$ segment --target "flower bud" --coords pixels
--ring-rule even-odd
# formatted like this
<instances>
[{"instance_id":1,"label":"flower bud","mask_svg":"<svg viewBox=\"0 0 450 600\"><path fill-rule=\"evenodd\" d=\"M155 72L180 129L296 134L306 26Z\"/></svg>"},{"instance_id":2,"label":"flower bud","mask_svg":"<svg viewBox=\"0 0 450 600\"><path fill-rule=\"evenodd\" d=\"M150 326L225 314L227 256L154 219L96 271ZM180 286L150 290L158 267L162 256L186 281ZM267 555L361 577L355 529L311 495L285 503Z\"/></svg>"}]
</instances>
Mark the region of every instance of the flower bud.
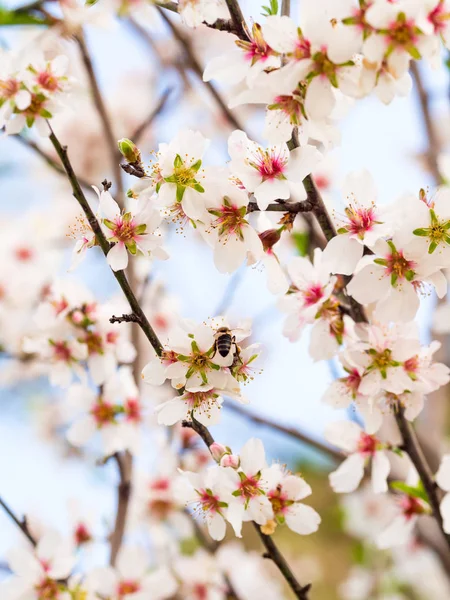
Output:
<instances>
[{"instance_id":1,"label":"flower bud","mask_svg":"<svg viewBox=\"0 0 450 600\"><path fill-rule=\"evenodd\" d=\"M130 140L126 138L122 138L122 139L118 141L118 146L119 150L128 163L141 163L141 155L140 151L134 143Z\"/></svg>"},{"instance_id":2,"label":"flower bud","mask_svg":"<svg viewBox=\"0 0 450 600\"><path fill-rule=\"evenodd\" d=\"M215 461L219 463L223 456L229 453L229 450L223 445L219 443L215 442L209 447L209 448L212 455Z\"/></svg>"},{"instance_id":3,"label":"flower bud","mask_svg":"<svg viewBox=\"0 0 450 600\"><path fill-rule=\"evenodd\" d=\"M234 469L235 469L239 468L240 464L240 459L238 455L229 454L225 454L220 460L219 464L223 467L230 467Z\"/></svg>"},{"instance_id":4,"label":"flower bud","mask_svg":"<svg viewBox=\"0 0 450 600\"><path fill-rule=\"evenodd\" d=\"M263 245L265 251L269 250L280 240L282 228L278 229L270 229L263 232L258 235Z\"/></svg>"}]
</instances>

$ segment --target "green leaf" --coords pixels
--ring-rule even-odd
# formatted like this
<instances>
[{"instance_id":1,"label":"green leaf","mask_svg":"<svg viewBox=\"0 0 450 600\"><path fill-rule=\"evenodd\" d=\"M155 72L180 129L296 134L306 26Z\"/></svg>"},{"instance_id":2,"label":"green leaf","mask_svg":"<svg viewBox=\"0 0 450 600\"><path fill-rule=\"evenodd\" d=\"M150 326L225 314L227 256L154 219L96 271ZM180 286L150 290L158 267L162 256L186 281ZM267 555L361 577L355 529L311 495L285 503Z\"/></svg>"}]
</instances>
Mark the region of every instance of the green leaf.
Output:
<instances>
[{"instance_id":1,"label":"green leaf","mask_svg":"<svg viewBox=\"0 0 450 600\"><path fill-rule=\"evenodd\" d=\"M358 565L364 565L366 561L366 550L364 545L362 541L357 541L352 547L352 552L351 550L352 558L352 562Z\"/></svg>"},{"instance_id":2,"label":"green leaf","mask_svg":"<svg viewBox=\"0 0 450 600\"><path fill-rule=\"evenodd\" d=\"M0 25L6 26L23 25L47 25L48 21L38 16L32 15L25 11L21 11L20 8L16 10L9 10L0 6Z\"/></svg>"},{"instance_id":3,"label":"green leaf","mask_svg":"<svg viewBox=\"0 0 450 600\"><path fill-rule=\"evenodd\" d=\"M309 246L309 236L308 232L292 232L291 236L295 244L296 249L299 255L303 257L307 255Z\"/></svg>"},{"instance_id":4,"label":"green leaf","mask_svg":"<svg viewBox=\"0 0 450 600\"><path fill-rule=\"evenodd\" d=\"M418 485L417 487L410 486L405 483L401 481L394 481L390 483L391 488L413 497L421 499L428 503L429 503L428 497L425 491L422 486Z\"/></svg>"}]
</instances>

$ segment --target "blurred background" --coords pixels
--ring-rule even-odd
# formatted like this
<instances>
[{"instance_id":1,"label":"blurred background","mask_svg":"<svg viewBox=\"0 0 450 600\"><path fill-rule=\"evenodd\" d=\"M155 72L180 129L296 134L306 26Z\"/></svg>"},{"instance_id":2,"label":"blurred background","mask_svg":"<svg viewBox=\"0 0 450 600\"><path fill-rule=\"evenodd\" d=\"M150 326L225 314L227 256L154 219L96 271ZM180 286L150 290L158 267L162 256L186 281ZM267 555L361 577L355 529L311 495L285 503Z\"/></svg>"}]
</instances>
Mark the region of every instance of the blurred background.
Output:
<instances>
[{"instance_id":1,"label":"blurred background","mask_svg":"<svg viewBox=\"0 0 450 600\"><path fill-rule=\"evenodd\" d=\"M0 313L0 493L19 514L28 514L63 530L67 527L68 503L75 498L88 509L110 521L115 510L115 465L98 466L99 452L95 445L82 455L67 445L58 409L62 391L50 387L44 371L19 355L21 339L29 333L40 291L57 277L83 283L102 303L121 296L99 249L93 249L75 272L69 272L73 242L69 233L79 211L65 178L48 165L33 145L55 159L48 141L27 130L23 136L2 137L0 145L1 210ZM227 161L227 139L232 129L214 94L219 94L225 104L231 90L202 84L201 75L206 59L219 51L221 34L203 27L200 32L184 28L176 14L163 19L155 7L125 0L116 12L103 0L93 9L100 17L85 24L84 31L100 90L113 124L115 139L138 136L145 163L161 142L167 142L182 128L198 129L212 141L205 163L219 165ZM308 331L294 345L281 335L283 317L267 287L264 269L243 267L232 276L220 275L214 267L211 250L191 228L178 233L175 226L164 231L170 261L150 263L137 259L138 280L150 279L148 314L164 323L179 316L201 321L218 314L226 314L232 324L247 317L253 320L252 341L263 344L262 370L246 388L251 412L282 425L298 428L320 441L326 422L346 416L321 403L321 396L339 371L334 361L314 363L308 353ZM318 534L302 538L284 530L276 534L288 558L302 578L313 581L316 600L360 599L340 586L354 573L355 563L374 572L391 561L390 556L368 556L361 531L345 518L345 505L351 500L338 498L329 489L327 475L333 464L329 456L296 439L225 408L221 424L211 429L216 439L238 449L252 435L263 439L270 459L275 459L304 474L314 491L309 503L322 515L323 523ZM341 182L348 173L366 167L376 179L379 203L390 203L406 193L437 185L429 165L430 139L416 82L412 93L385 106L373 96L348 105L340 123L341 145L330 151L314 177L330 209L342 210ZM100 187L102 179L114 179L106 141L76 43L68 36L64 40L42 27L1 27L0 44L5 48L37 44L50 53L61 47L71 58L71 71L78 82L70 108L53 120L58 139L67 144L76 173L88 184ZM442 179L450 178L450 163L445 155L450 143L450 86L447 68L434 71L418 62L418 75L425 90ZM429 402L421 423L426 438L433 437L434 453L446 449L448 391L446 387ZM263 108L247 106L232 111L254 140L261 141ZM157 462L158 432L150 409L142 468L151 470ZM440 597L406 586L397 572L392 591L376 598L408 598L422 600ZM433 296L424 300L419 317L424 341L437 337L430 331L437 305ZM12 523L0 512L0 561L19 535ZM308 223L296 223L298 237L284 243L283 254L297 254L307 248ZM259 3L243 0L242 7L250 22L261 14ZM24 271L11 291L8 279L11 268ZM258 542L249 531L244 543L259 549ZM136 182L123 173L125 191ZM301 6L293 2L292 17L299 15ZM144 349L138 358L141 366L147 361ZM19 3L6 2L4 8L15 8ZM441 355L447 359L445 342ZM102 557L105 548L95 550Z\"/></svg>"}]
</instances>

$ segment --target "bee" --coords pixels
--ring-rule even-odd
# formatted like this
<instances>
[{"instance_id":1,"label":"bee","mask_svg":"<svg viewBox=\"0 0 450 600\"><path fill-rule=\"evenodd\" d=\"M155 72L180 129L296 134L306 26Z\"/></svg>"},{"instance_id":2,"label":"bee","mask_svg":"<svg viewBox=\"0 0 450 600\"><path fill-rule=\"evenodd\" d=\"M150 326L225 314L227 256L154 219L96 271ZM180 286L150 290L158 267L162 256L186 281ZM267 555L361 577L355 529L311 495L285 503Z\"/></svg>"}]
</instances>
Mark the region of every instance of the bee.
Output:
<instances>
[{"instance_id":1,"label":"bee","mask_svg":"<svg viewBox=\"0 0 450 600\"><path fill-rule=\"evenodd\" d=\"M224 359L228 357L233 352L233 364L237 358L242 363L240 356L240 348L236 342L236 338L232 331L227 327L221 327L216 330L214 337L215 341L213 346L214 350L212 357L213 359L217 352Z\"/></svg>"}]
</instances>

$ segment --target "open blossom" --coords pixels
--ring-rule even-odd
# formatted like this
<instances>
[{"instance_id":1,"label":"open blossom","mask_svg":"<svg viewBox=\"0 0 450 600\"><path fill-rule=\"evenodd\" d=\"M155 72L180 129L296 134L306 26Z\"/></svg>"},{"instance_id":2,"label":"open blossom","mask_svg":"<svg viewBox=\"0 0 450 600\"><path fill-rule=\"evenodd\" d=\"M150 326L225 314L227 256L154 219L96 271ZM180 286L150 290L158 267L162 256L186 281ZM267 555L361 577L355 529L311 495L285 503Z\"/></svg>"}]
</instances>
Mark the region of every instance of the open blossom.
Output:
<instances>
[{"instance_id":1,"label":"open blossom","mask_svg":"<svg viewBox=\"0 0 450 600\"><path fill-rule=\"evenodd\" d=\"M176 137L168 144L160 144L159 151L157 155L158 161L153 164L152 180L158 195L158 199L168 214L174 218L201 220L205 212L204 195L205 190L202 184L205 176L202 168L202 161L203 155L209 144L209 140L205 139L200 132L195 132L191 130L185 130L178 133Z\"/></svg>"},{"instance_id":2,"label":"open blossom","mask_svg":"<svg viewBox=\"0 0 450 600\"><path fill-rule=\"evenodd\" d=\"M342 421L329 424L325 430L325 437L330 443L343 449L349 456L342 463L336 471L332 472L329 476L330 483L334 491L338 493L348 493L354 491L360 483L363 477L367 461L371 461L372 486L374 493L383 493L388 491L387 480L390 470L389 460L384 451L382 442L372 435L367 434L359 425L350 421Z\"/></svg>"},{"instance_id":3,"label":"open blossom","mask_svg":"<svg viewBox=\"0 0 450 600\"><path fill-rule=\"evenodd\" d=\"M265 70L269 70L280 66L281 62L279 54L273 51L264 38L260 24L255 23L252 28L250 40L246 41L231 38L229 46L223 48L223 53L209 61L204 72L203 77L204 81L209 81L213 78L231 85L237 84L245 79L248 86L252 86L258 76Z\"/></svg>"},{"instance_id":4,"label":"open blossom","mask_svg":"<svg viewBox=\"0 0 450 600\"><path fill-rule=\"evenodd\" d=\"M52 117L61 104L61 99L70 87L70 81L66 75L68 61L66 56L59 56L50 61L33 57L29 63L23 58L20 64L16 57L3 52L1 58L2 66L0 73L0 127L4 126L7 134L18 134L25 126L32 127L34 123L39 133L44 136L50 134L46 121Z\"/></svg>"},{"instance_id":5,"label":"open blossom","mask_svg":"<svg viewBox=\"0 0 450 600\"><path fill-rule=\"evenodd\" d=\"M75 564L75 556L73 552L73 547L69 541L64 539L57 533L53 531L47 531L40 539L35 549L28 547L17 547L10 551L7 560L9 567L14 574L12 578L3 584L2 597L6 600L14 600L25 597L30 600L42 600L48 598L56 598L63 594L66 586L62 581L68 578Z\"/></svg>"},{"instance_id":6,"label":"open blossom","mask_svg":"<svg viewBox=\"0 0 450 600\"><path fill-rule=\"evenodd\" d=\"M185 555L177 556L173 562L173 569L180 582L179 595L184 600L226 600L227 596L227 583L214 555L207 553L204 549L200 548L191 556Z\"/></svg>"},{"instance_id":7,"label":"open blossom","mask_svg":"<svg viewBox=\"0 0 450 600\"><path fill-rule=\"evenodd\" d=\"M403 216L404 222L399 233L403 238L405 243L409 243L419 252L430 255L437 264L442 267L450 267L450 192L449 188L441 187L431 199L427 198L425 192L421 189L420 198L412 198Z\"/></svg>"},{"instance_id":8,"label":"open blossom","mask_svg":"<svg viewBox=\"0 0 450 600\"><path fill-rule=\"evenodd\" d=\"M301 535L308 535L315 532L318 528L321 521L319 514L312 508L300 502L312 493L310 486L299 476L293 474L287 471L277 464L273 464L270 470L269 480L267 496L272 506L275 521L280 524L284 523L293 531Z\"/></svg>"},{"instance_id":9,"label":"open blossom","mask_svg":"<svg viewBox=\"0 0 450 600\"><path fill-rule=\"evenodd\" d=\"M67 439L76 447L84 446L98 431L101 435L106 456L127 449L135 453L140 445L140 427L142 420L142 405L137 390L128 367L121 367L116 376L109 379L100 392L94 390L82 385L73 385L69 390L67 396L67 419L73 421L67 432Z\"/></svg>"},{"instance_id":10,"label":"open blossom","mask_svg":"<svg viewBox=\"0 0 450 600\"><path fill-rule=\"evenodd\" d=\"M165 600L170 598L176 593L178 586L176 579L167 567L157 567L150 571L147 555L143 548L136 546L124 546L118 555L116 568L110 567L98 567L89 573L87 579L87 586L90 590L94 591L101 597L106 597L112 600L146 600L150 597L156 600Z\"/></svg>"},{"instance_id":11,"label":"open blossom","mask_svg":"<svg viewBox=\"0 0 450 600\"><path fill-rule=\"evenodd\" d=\"M265 210L269 204L277 199L289 199L294 192L297 200L306 199L306 191L302 182L304 178L314 170L322 156L314 146L305 146L293 149L290 153L286 143L284 143L265 149L249 139L243 131L234 131L231 135L228 142L228 148L231 159L230 167L231 171L242 183L247 190L253 193L260 209Z\"/></svg>"},{"instance_id":12,"label":"open blossom","mask_svg":"<svg viewBox=\"0 0 450 600\"><path fill-rule=\"evenodd\" d=\"M102 221L107 240L114 244L107 254L108 263L114 271L123 270L128 266L128 253L135 255L138 251L146 256L151 255L164 260L168 257L167 253L160 247L162 240L161 234L158 229L162 219L159 213L151 205L145 197L139 199L136 209L128 212L122 212L119 206L108 191L103 191L99 194L100 202L100 210L103 217Z\"/></svg>"},{"instance_id":13,"label":"open blossom","mask_svg":"<svg viewBox=\"0 0 450 600\"><path fill-rule=\"evenodd\" d=\"M343 193L348 203L345 209L345 215L342 219L336 216L338 234L329 241L324 251L323 260L329 266L330 272L349 275L354 273L357 263L363 257L364 246L372 248L378 240L392 233L392 225L387 222L386 210L380 209L376 204L376 194L375 183L368 170L362 170L348 175L343 185Z\"/></svg>"},{"instance_id":14,"label":"open blossom","mask_svg":"<svg viewBox=\"0 0 450 600\"><path fill-rule=\"evenodd\" d=\"M206 386L208 391L213 387L217 390L229 390L235 393L239 393L239 385L233 374L235 358L232 350L227 356L223 357L215 350L215 328L208 325L196 325L190 321L185 321L179 331L172 336L168 342L169 349L163 351L161 357L153 357L143 370L142 376L145 381L154 385L161 385L166 379L170 379L173 387L180 389L185 387L187 391L197 392ZM250 332L241 331L235 333L236 343L248 336ZM235 367L239 369L239 364Z\"/></svg>"},{"instance_id":15,"label":"open blossom","mask_svg":"<svg viewBox=\"0 0 450 600\"><path fill-rule=\"evenodd\" d=\"M231 524L237 537L241 537L242 522L252 520L260 525L264 525L273 518L273 510L269 499L266 494L267 490L267 483L265 477L269 470L265 457L265 451L261 440L252 438L244 445L239 454L240 462L239 471L229 467L223 469L228 480L231 497L227 512L227 519Z\"/></svg>"},{"instance_id":16,"label":"open blossom","mask_svg":"<svg viewBox=\"0 0 450 600\"><path fill-rule=\"evenodd\" d=\"M336 277L331 276L327 265L323 260L323 255L321 249L315 248L313 264L305 257L295 257L288 265L288 271L292 284L289 293L279 301L279 306L282 311L289 313L282 332L292 341L298 340L305 325L314 323L315 319L319 317L322 306L329 301L336 283Z\"/></svg>"},{"instance_id":17,"label":"open blossom","mask_svg":"<svg viewBox=\"0 0 450 600\"><path fill-rule=\"evenodd\" d=\"M390 523L376 536L375 541L378 548L385 549L405 545L409 542L412 536L414 528L420 515L426 514L430 514L430 508L427 502L420 497L402 492L397 498L396 514L392 515ZM407 485L414 487L418 480L417 474L412 468L406 480Z\"/></svg>"},{"instance_id":18,"label":"open blossom","mask_svg":"<svg viewBox=\"0 0 450 600\"><path fill-rule=\"evenodd\" d=\"M214 247L214 264L220 272L230 273L239 268L250 252L254 261L259 260L263 254L263 245L256 231L249 223L247 214L248 194L231 183L225 185L218 186L209 193L206 202L206 209L209 215L205 229L204 237L208 243Z\"/></svg>"},{"instance_id":19,"label":"open blossom","mask_svg":"<svg viewBox=\"0 0 450 600\"><path fill-rule=\"evenodd\" d=\"M192 507L194 511L194 515L204 519L211 537L216 540L222 540L226 532L226 517L229 497L231 490L230 483L223 471L220 467L210 467L207 471L202 473L182 472L181 473L186 485L181 488L179 494L179 498L186 502L188 507Z\"/></svg>"},{"instance_id":20,"label":"open blossom","mask_svg":"<svg viewBox=\"0 0 450 600\"><path fill-rule=\"evenodd\" d=\"M429 283L434 286L439 297L443 297L447 291L447 283L445 277L430 255L425 255L412 245L400 246L395 234L391 240L378 240L373 249L376 256L364 256L359 262L354 276L347 287L348 292L361 304L367 304L376 303L374 316L379 320L385 322L391 321L402 322L411 321L415 316L420 304L419 294L424 284Z\"/></svg>"}]
</instances>

